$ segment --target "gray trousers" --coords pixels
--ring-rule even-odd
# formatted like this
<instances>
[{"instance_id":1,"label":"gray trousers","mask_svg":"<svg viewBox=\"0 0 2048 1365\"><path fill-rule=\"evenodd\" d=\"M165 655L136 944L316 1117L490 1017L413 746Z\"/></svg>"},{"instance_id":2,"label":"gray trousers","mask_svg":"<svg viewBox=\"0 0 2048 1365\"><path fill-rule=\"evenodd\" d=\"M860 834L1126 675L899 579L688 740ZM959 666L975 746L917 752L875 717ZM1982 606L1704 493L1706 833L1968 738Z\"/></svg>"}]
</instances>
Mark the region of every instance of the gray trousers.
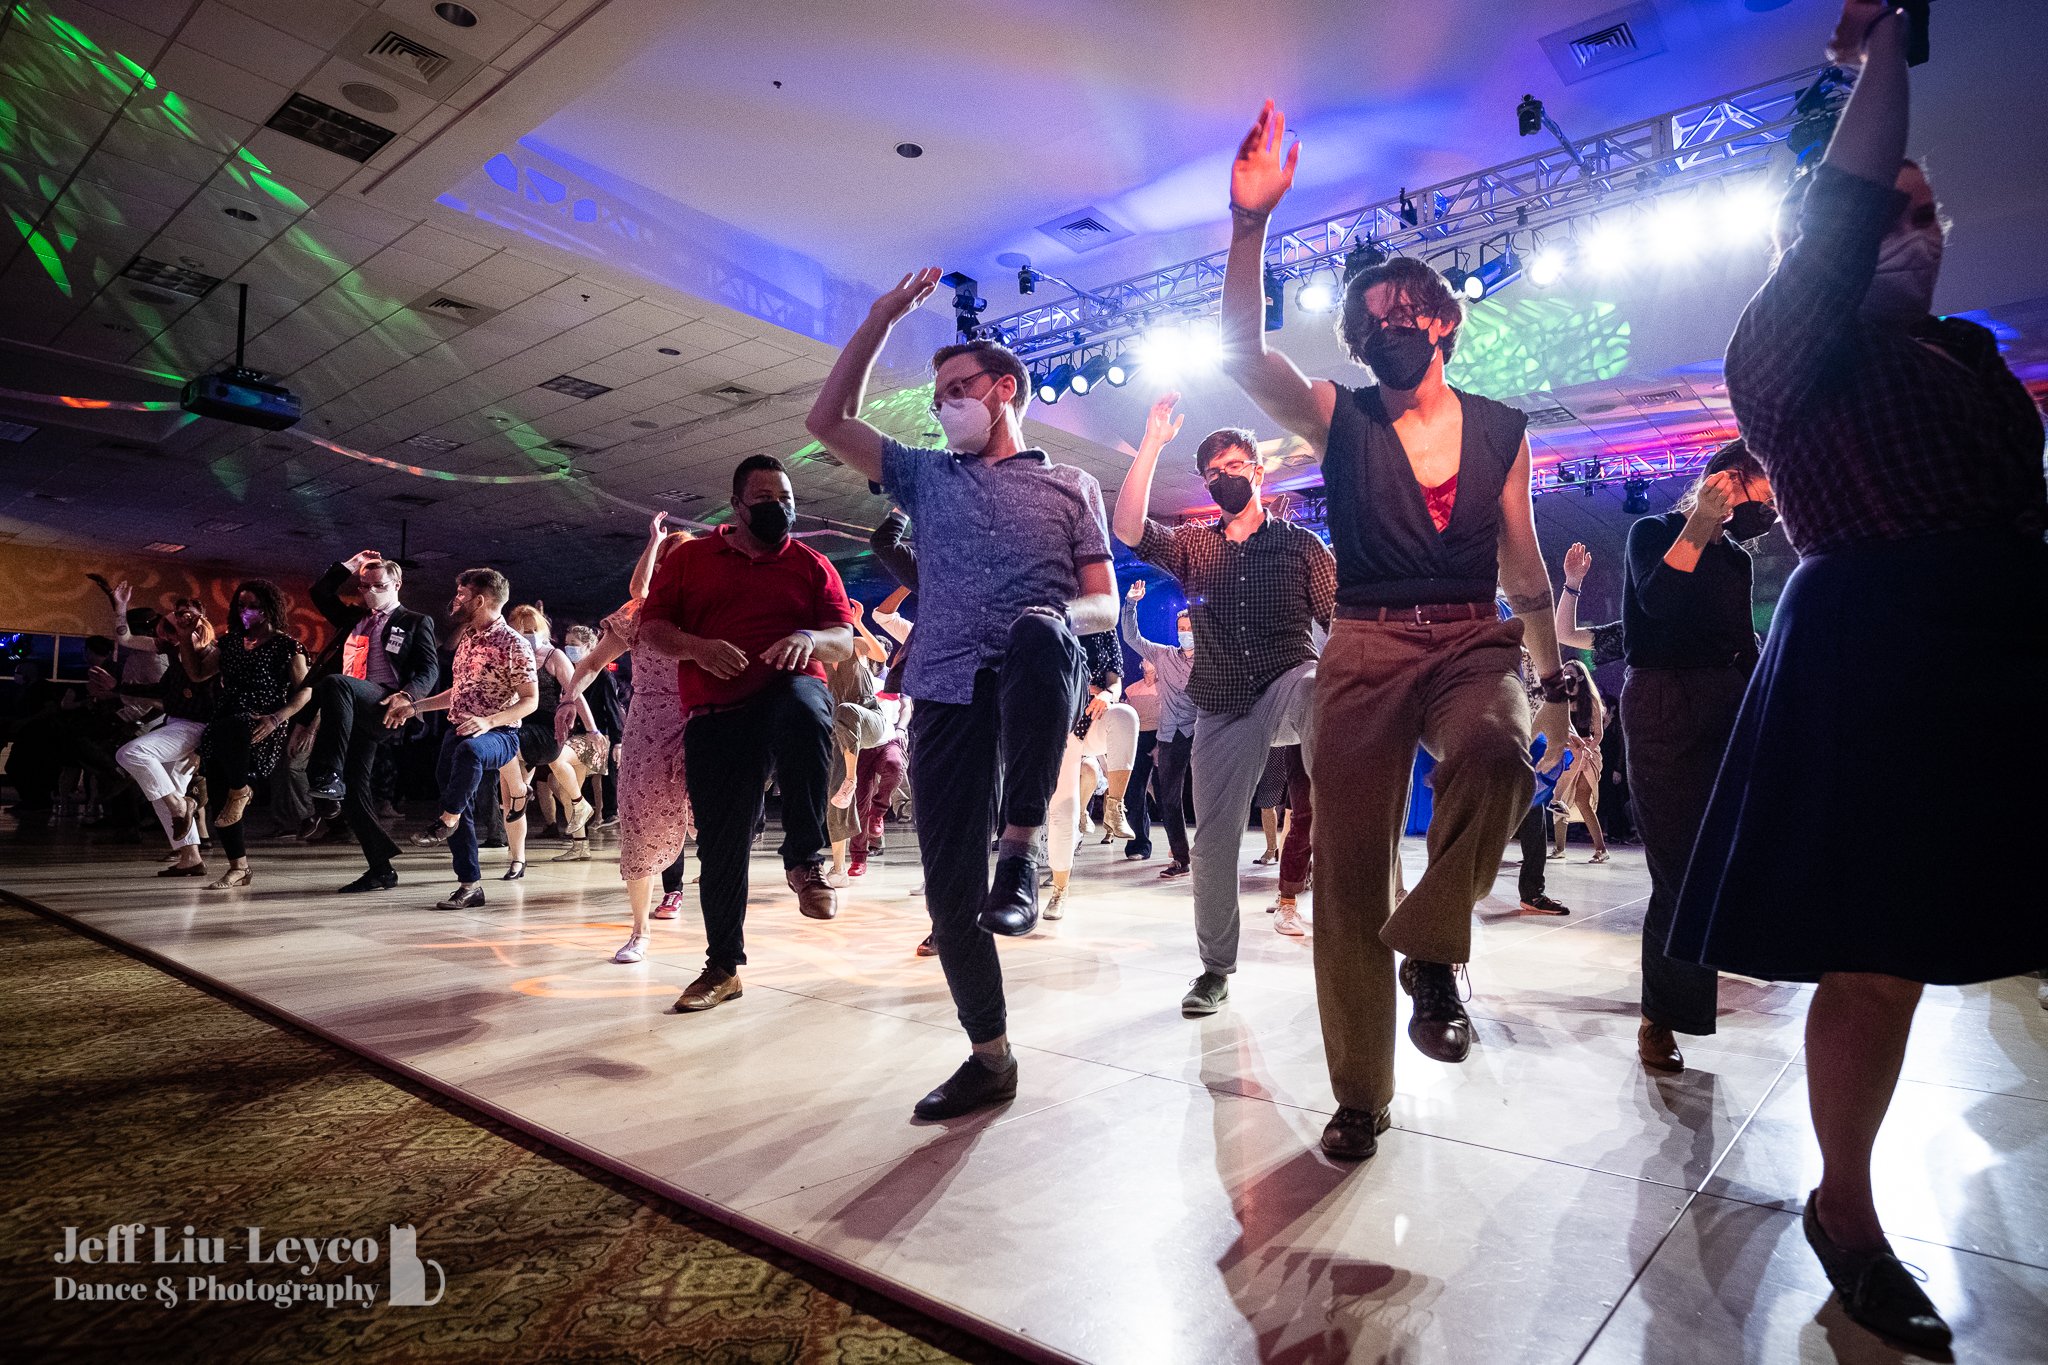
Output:
<instances>
[{"instance_id":1,"label":"gray trousers","mask_svg":"<svg viewBox=\"0 0 2048 1365\"><path fill-rule=\"evenodd\" d=\"M1252 800L1272 747L1300 743L1304 766L1314 774L1314 744L1311 721L1317 664L1311 659L1275 679L1248 712L1239 715L1198 711L1194 732L1192 766L1197 826L1192 845L1192 875L1198 948L1205 972L1234 973L1241 929L1239 905L1239 860Z\"/></svg>"}]
</instances>

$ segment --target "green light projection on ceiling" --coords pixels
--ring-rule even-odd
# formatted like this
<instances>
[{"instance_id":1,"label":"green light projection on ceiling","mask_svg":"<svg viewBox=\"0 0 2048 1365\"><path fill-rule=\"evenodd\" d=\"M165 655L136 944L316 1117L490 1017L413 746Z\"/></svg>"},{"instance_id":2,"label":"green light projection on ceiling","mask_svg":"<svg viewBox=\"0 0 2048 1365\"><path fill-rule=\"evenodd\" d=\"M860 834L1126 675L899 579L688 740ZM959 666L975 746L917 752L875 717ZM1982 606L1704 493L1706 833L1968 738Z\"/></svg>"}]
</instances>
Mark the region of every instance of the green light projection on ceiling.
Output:
<instances>
[{"instance_id":1,"label":"green light projection on ceiling","mask_svg":"<svg viewBox=\"0 0 2048 1365\"><path fill-rule=\"evenodd\" d=\"M933 425L930 407L934 393L934 383L928 380L920 385L900 390L871 399L860 414L862 419L891 437L912 446L925 445ZM831 459L820 442L812 440L784 458L786 464L838 463Z\"/></svg>"},{"instance_id":2,"label":"green light projection on ceiling","mask_svg":"<svg viewBox=\"0 0 2048 1365\"><path fill-rule=\"evenodd\" d=\"M1511 303L1490 299L1469 307L1447 375L1450 382L1467 391L1499 399L1614 378L1627 369L1631 338L1630 325L1613 302L1581 303L1557 297L1516 297Z\"/></svg>"},{"instance_id":3,"label":"green light projection on ceiling","mask_svg":"<svg viewBox=\"0 0 2048 1365\"><path fill-rule=\"evenodd\" d=\"M8 209L10 218L51 280L66 297L71 297L73 290L59 250L29 221L13 210Z\"/></svg>"}]
</instances>

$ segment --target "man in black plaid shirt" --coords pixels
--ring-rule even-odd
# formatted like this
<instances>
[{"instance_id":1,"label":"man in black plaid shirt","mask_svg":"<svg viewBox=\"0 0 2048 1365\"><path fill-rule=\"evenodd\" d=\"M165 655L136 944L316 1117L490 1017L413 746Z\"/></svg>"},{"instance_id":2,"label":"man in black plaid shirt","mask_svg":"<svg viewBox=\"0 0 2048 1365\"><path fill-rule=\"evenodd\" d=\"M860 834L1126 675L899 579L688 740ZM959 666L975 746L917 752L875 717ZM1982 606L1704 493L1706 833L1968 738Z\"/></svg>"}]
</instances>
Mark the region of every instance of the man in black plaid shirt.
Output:
<instances>
[{"instance_id":1,"label":"man in black plaid shirt","mask_svg":"<svg viewBox=\"0 0 2048 1365\"><path fill-rule=\"evenodd\" d=\"M1180 428L1176 393L1155 402L1135 463L1119 491L1113 533L1143 559L1177 578L1186 594L1196 643L1187 694L1197 708L1193 750L1193 776L1198 824L1192 847L1196 929L1203 970L1181 1002L1187 1016L1213 1014L1228 996L1228 977L1235 969L1240 932L1238 858L1253 795L1272 747L1300 742L1304 761L1313 773L1313 738L1309 721L1318 658L1311 627L1329 624L1336 600L1336 564L1330 552L1311 531L1270 517L1261 500L1264 472L1252 432L1223 428L1202 440L1195 463L1223 516L1218 524L1168 528L1146 515L1158 455Z\"/></svg>"}]
</instances>

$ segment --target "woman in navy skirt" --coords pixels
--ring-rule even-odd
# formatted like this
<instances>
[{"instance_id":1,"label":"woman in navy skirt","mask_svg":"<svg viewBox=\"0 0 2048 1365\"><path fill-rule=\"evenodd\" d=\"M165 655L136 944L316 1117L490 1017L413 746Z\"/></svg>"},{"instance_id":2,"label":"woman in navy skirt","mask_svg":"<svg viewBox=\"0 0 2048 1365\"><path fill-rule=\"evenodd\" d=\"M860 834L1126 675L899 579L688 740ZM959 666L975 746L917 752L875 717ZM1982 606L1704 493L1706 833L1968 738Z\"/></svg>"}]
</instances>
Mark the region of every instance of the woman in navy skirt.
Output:
<instances>
[{"instance_id":1,"label":"woman in navy skirt","mask_svg":"<svg viewBox=\"0 0 2048 1365\"><path fill-rule=\"evenodd\" d=\"M1851 1318L1917 1348L1944 1348L1951 1330L1885 1241L1870 1185L1870 1152L1894 1090L1922 984L1967 984L2019 974L2048 963L2048 922L2038 898L2039 799L2024 800L2048 767L2048 723L2037 694L2048 668L2048 510L2041 415L1983 327L1929 314L1944 241L1942 219L1921 167L1905 159L1908 93L1904 16L1870 0L1849 0L1835 37L1835 60L1865 65L1818 172L1795 186L1796 237L1739 322L1726 359L1730 397L1749 444L1768 470L1783 526L1804 559L1786 586L1714 790L1666 945L1671 957L1759 978L1816 982L1806 1028L1808 1090L1824 1174L1805 1204L1804 1230ZM1898 789L1902 784L1965 794L1974 852L1962 860L1901 853L1895 841ZM1973 692L1963 733L1928 734L1934 670Z\"/></svg>"}]
</instances>

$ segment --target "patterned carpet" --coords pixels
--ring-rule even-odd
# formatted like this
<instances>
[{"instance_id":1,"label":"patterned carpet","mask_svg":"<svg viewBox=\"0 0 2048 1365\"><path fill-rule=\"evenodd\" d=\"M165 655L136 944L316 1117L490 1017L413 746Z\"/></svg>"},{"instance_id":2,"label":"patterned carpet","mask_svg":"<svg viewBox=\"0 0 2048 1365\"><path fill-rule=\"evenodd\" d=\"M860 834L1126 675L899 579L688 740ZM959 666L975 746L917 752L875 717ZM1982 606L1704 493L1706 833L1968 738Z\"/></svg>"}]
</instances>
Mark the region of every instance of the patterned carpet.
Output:
<instances>
[{"instance_id":1,"label":"patterned carpet","mask_svg":"<svg viewBox=\"0 0 2048 1365\"><path fill-rule=\"evenodd\" d=\"M868 1365L1011 1357L576 1161L308 1036L287 1030L40 916L0 902L0 1288L0 1350L14 1360L406 1361L823 1362ZM376 1237L378 1258L366 1266L321 1266L310 1281L374 1281L377 1304L188 1301L183 1292L192 1273L226 1282L294 1280L289 1267L247 1265L245 1228L267 1236ZM127 1221L166 1226L174 1252L187 1225L230 1238L225 1266L154 1266L147 1232L137 1266L53 1264L69 1226L90 1237ZM449 1272L438 1306L393 1307L385 1291L390 1225L416 1224L418 1253ZM57 1301L57 1277L143 1285L152 1297L166 1269L179 1303Z\"/></svg>"}]
</instances>

